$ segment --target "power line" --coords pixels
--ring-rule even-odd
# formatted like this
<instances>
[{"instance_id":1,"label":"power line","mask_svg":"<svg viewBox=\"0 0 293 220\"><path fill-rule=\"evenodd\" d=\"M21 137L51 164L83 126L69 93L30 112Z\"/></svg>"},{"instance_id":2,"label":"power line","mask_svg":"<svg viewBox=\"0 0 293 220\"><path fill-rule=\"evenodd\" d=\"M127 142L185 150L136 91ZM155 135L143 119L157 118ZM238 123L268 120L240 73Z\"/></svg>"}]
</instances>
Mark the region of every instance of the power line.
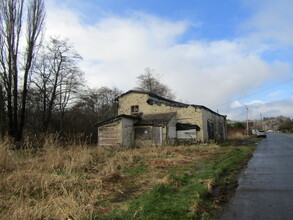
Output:
<instances>
[{"instance_id":1,"label":"power line","mask_svg":"<svg viewBox=\"0 0 293 220\"><path fill-rule=\"evenodd\" d=\"M255 95L266 91L279 86L283 84L287 83L291 81L293 81L293 78L292 78L290 79L289 79L285 81L283 81L275 85L268 88L266 88L257 92L251 93L250 95L244 96L238 99L233 101L227 102L223 104L213 107L214 108L220 107L224 105L230 104L236 101L242 100L244 99Z\"/></svg>"}]
</instances>

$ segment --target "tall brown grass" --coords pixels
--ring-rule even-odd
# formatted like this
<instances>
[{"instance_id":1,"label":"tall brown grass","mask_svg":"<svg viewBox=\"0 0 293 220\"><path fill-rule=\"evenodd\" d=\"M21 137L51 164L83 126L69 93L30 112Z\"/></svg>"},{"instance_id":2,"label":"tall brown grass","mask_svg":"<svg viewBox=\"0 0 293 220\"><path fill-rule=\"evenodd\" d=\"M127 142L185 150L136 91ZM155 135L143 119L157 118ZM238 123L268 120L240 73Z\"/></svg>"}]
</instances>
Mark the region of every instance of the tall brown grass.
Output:
<instances>
[{"instance_id":1,"label":"tall brown grass","mask_svg":"<svg viewBox=\"0 0 293 220\"><path fill-rule=\"evenodd\" d=\"M105 208L115 196L124 194L123 183L118 183L114 179L124 178L126 174L122 172L127 168L136 166L142 163L154 170L163 165L174 166L181 163L187 163L199 157L203 156L208 152L212 152L218 146L162 147L149 147L130 149L127 150L123 149L109 150L94 146L88 146L82 143L75 143L68 145L61 144L57 136L52 136L44 139L43 148L38 149L32 148L33 144L28 139L22 150L13 150L13 144L8 140L0 142L0 219L65 219L71 216L75 219L89 219L104 212ZM142 176L136 180L134 184L140 184L141 180L143 186L148 187L166 179L164 175L159 175L156 170L142 180Z\"/></svg>"}]
</instances>

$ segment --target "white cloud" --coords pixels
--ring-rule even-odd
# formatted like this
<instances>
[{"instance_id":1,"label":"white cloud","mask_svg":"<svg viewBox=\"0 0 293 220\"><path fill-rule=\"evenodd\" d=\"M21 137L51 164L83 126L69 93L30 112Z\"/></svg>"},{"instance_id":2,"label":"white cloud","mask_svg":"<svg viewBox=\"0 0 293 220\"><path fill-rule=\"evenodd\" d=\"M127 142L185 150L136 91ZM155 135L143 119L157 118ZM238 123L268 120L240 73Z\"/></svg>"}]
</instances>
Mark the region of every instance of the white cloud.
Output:
<instances>
[{"instance_id":1,"label":"white cloud","mask_svg":"<svg viewBox=\"0 0 293 220\"><path fill-rule=\"evenodd\" d=\"M242 25L243 30L246 30L250 32L249 39L258 43L270 43L270 46L275 45L271 43L274 43L280 45L293 45L293 25L292 27L293 19L293 0L277 0L279 1L271 0L262 1L248 0L244 0L247 6L254 10L255 10L255 14L248 20Z\"/></svg>"},{"instance_id":2,"label":"white cloud","mask_svg":"<svg viewBox=\"0 0 293 220\"><path fill-rule=\"evenodd\" d=\"M248 106L246 107L251 106L253 106L263 104L267 103L266 102L259 100L252 100L254 101L246 102L235 101L231 103L231 108L236 108L243 107Z\"/></svg>"},{"instance_id":3,"label":"white cloud","mask_svg":"<svg viewBox=\"0 0 293 220\"><path fill-rule=\"evenodd\" d=\"M268 96L273 98L278 96L282 94L284 92L279 90L277 91L275 91L268 94Z\"/></svg>"},{"instance_id":4,"label":"white cloud","mask_svg":"<svg viewBox=\"0 0 293 220\"><path fill-rule=\"evenodd\" d=\"M232 108L243 107L244 105L244 103L242 103L239 101L235 101L231 103L230 107Z\"/></svg>"},{"instance_id":5,"label":"white cloud","mask_svg":"<svg viewBox=\"0 0 293 220\"><path fill-rule=\"evenodd\" d=\"M251 120L256 119L260 117L260 113L264 117L275 117L283 115L284 116L288 116L292 118L293 118L292 105L293 107L293 96L286 99L277 100L264 102L262 101L253 101L250 103L246 103L248 106L248 118ZM246 116L245 105L241 105L233 107L229 110L227 114L229 119L238 120L245 120Z\"/></svg>"},{"instance_id":6,"label":"white cloud","mask_svg":"<svg viewBox=\"0 0 293 220\"><path fill-rule=\"evenodd\" d=\"M113 16L104 17L92 25L82 23L80 19L81 15L66 8L49 5L47 16L47 35L58 35L69 39L84 59L81 68L85 73L90 86L116 86L125 91L136 87L136 76L144 72L144 68L148 67L153 68L162 75L162 81L175 91L178 98L196 104L202 104L212 108L235 99L239 96L248 95L248 91L262 86L267 81L288 76L289 65L278 61L270 63L262 59L256 49L251 50L238 40L233 41L221 40L223 41L206 42L194 40L183 44L177 43L179 38L183 36L187 30L192 25L185 21L173 22L148 15L137 13L126 18ZM224 107L221 113L225 114L230 110Z\"/></svg>"}]
</instances>

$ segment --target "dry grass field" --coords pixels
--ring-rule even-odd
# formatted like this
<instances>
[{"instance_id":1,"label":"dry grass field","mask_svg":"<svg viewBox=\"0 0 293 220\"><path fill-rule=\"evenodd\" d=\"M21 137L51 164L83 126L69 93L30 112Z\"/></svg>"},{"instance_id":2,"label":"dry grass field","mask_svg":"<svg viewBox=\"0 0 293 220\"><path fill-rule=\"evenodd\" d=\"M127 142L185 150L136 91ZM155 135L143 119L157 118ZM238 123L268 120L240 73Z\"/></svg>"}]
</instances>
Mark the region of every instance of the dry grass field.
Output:
<instances>
[{"instance_id":1,"label":"dry grass field","mask_svg":"<svg viewBox=\"0 0 293 220\"><path fill-rule=\"evenodd\" d=\"M157 185L170 185L176 189L184 186L185 182L180 180L176 176L194 177L200 166L204 166L205 161L209 161L231 152L234 147L223 147L216 145L173 146L163 147L147 147L131 149L106 149L94 146L89 146L82 144L73 144L66 146L61 146L58 138L50 137L45 140L43 148L39 149L31 149L13 150L14 146L7 140L0 142L0 219L20 219L101 219L115 219L114 215L106 216L115 210L128 211L128 201L134 201L151 191ZM195 180L205 188L205 194L211 192L216 180L212 174L207 177ZM192 211L198 206L193 202L186 208ZM138 214L139 209L133 211L131 215L134 219ZM191 193L196 195L196 191Z\"/></svg>"}]
</instances>

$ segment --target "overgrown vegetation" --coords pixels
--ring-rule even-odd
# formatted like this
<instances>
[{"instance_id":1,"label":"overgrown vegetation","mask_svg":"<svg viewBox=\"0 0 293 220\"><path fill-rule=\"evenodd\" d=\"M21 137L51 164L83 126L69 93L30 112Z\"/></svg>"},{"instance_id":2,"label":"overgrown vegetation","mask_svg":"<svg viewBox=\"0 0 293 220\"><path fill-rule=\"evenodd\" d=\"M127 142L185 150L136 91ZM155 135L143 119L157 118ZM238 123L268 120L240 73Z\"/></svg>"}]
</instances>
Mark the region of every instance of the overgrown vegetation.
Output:
<instances>
[{"instance_id":1,"label":"overgrown vegetation","mask_svg":"<svg viewBox=\"0 0 293 220\"><path fill-rule=\"evenodd\" d=\"M212 218L214 213L227 198L223 195L229 186L233 185L237 172L250 157L253 147L249 146L230 146L208 145L153 147L148 147L132 149L106 149L89 146L81 143L77 144L64 145L55 136L45 139L44 147L39 149L31 149L29 143L26 144L27 148L20 150L14 150L14 146L7 140L0 143L0 215L2 219L65 219L71 216L75 219L203 219Z\"/></svg>"},{"instance_id":2,"label":"overgrown vegetation","mask_svg":"<svg viewBox=\"0 0 293 220\"><path fill-rule=\"evenodd\" d=\"M228 198L218 192L214 192L215 187L225 193L226 188L231 187L231 184L235 186L235 176L247 161L253 148L245 146L233 148L219 148L209 156L202 159L195 160L194 162L179 166L174 168L168 169L168 174L164 177L164 181L156 185L148 192L137 199L132 200L126 203L126 205L119 209L115 209L102 217L98 217L95 219L208 219L212 218L216 211L220 209L220 205Z\"/></svg>"},{"instance_id":3,"label":"overgrown vegetation","mask_svg":"<svg viewBox=\"0 0 293 220\"><path fill-rule=\"evenodd\" d=\"M293 121L285 121L287 122L282 122L284 123L280 124L278 129L282 132L288 133L293 132Z\"/></svg>"}]
</instances>

